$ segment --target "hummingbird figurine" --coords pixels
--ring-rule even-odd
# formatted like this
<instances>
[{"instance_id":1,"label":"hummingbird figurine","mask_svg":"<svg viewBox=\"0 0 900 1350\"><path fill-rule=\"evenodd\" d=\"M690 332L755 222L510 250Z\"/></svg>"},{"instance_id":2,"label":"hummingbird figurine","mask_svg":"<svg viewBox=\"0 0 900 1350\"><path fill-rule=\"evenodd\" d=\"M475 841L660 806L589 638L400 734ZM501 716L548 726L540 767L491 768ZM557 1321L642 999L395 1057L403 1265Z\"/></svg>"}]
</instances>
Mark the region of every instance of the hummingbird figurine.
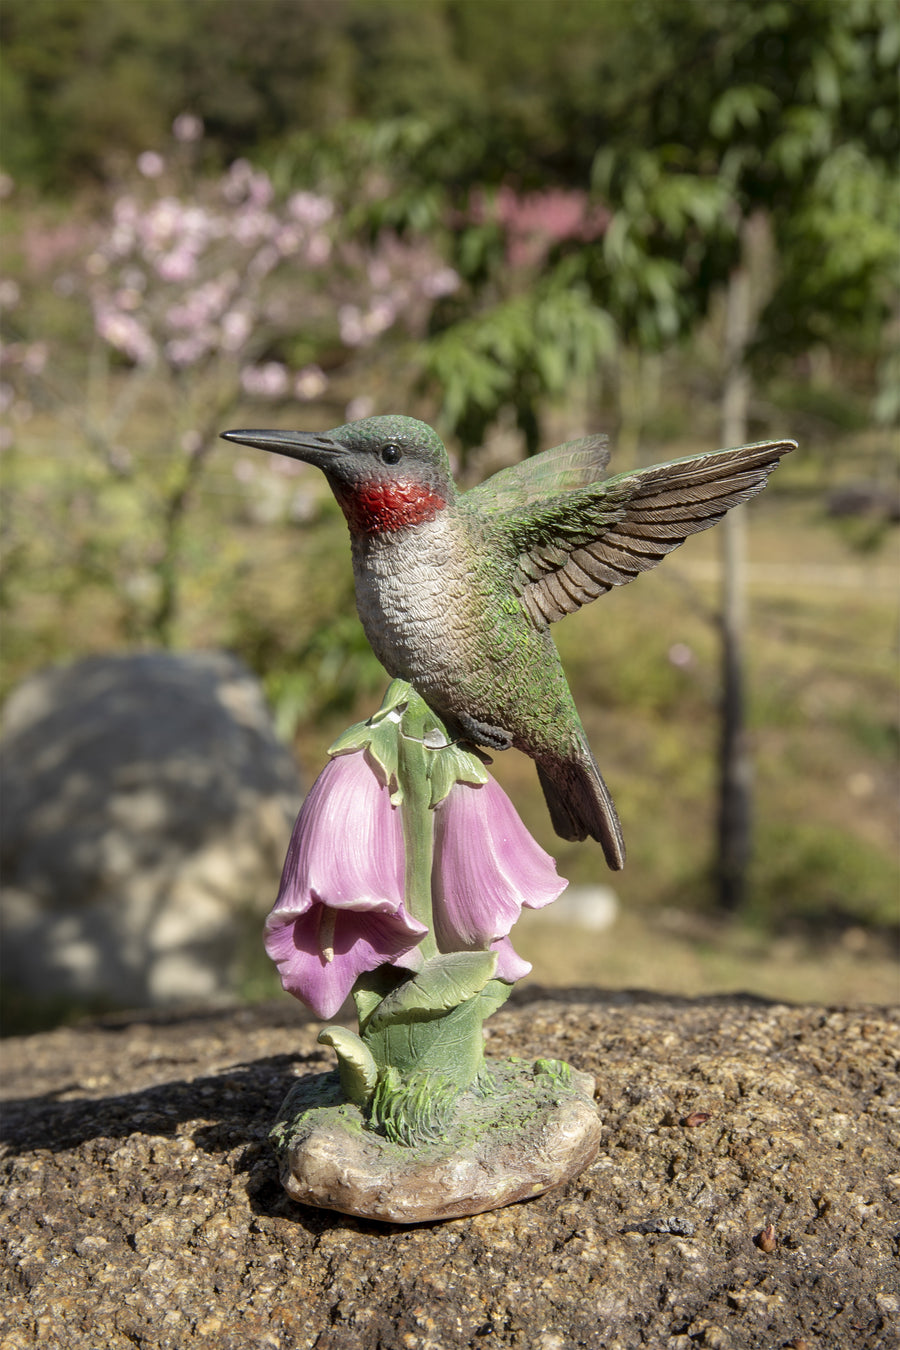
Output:
<instances>
[{"instance_id":1,"label":"hummingbird figurine","mask_svg":"<svg viewBox=\"0 0 900 1350\"><path fill-rule=\"evenodd\" d=\"M793 440L766 442L695 456L602 479L609 457L605 436L595 436L561 445L501 471L467 492L456 489L444 443L430 426L407 416L373 416L318 435L286 430L236 430L223 433L225 440L274 452L315 465L323 471L349 524L358 611L371 647L389 674L410 683L456 737L489 749L517 748L534 758L555 831L567 840L597 839L612 870L624 866L625 848L617 812L584 733L549 627L551 623L654 566L688 536L716 524L728 510L759 493L781 456L795 448Z\"/></svg>"}]
</instances>

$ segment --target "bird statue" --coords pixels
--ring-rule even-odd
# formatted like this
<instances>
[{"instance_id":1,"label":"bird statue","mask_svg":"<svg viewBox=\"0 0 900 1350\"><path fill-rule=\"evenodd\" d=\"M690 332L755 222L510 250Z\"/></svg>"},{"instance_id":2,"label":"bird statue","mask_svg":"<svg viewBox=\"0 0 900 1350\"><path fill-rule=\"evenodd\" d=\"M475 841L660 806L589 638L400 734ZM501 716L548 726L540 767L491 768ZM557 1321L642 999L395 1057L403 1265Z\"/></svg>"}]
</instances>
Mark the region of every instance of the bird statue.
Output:
<instances>
[{"instance_id":1,"label":"bird statue","mask_svg":"<svg viewBox=\"0 0 900 1350\"><path fill-rule=\"evenodd\" d=\"M467 492L456 489L444 443L429 425L404 415L366 417L321 434L279 430L236 430L223 433L224 439L308 462L323 470L349 526L358 611L369 642L390 676L408 681L457 738L495 751L513 746L534 758L555 831L566 840L597 839L612 870L621 869L626 858L617 811L589 745L549 629L551 623L655 565L690 535L714 525L731 508L759 493L782 456L797 446L792 440L765 442L690 457L602 479L609 457L605 436L592 436L553 448L497 473Z\"/></svg>"}]
</instances>

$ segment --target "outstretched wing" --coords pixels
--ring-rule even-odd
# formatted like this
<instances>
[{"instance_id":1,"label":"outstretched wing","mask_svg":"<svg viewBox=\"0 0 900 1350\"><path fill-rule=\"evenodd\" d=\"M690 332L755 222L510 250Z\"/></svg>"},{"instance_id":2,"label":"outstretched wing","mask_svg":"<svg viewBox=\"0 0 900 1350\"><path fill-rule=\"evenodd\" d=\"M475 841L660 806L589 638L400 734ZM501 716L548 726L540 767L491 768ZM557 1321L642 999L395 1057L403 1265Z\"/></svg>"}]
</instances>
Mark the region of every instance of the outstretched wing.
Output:
<instances>
[{"instance_id":1,"label":"outstretched wing","mask_svg":"<svg viewBox=\"0 0 900 1350\"><path fill-rule=\"evenodd\" d=\"M616 586L626 584L641 572L651 569L690 535L714 525L732 508L757 494L782 456L797 447L793 440L760 443L679 460L617 476L531 507L527 513L504 520L506 542L518 559L517 588L532 619L539 627L555 621Z\"/></svg>"},{"instance_id":2,"label":"outstretched wing","mask_svg":"<svg viewBox=\"0 0 900 1350\"><path fill-rule=\"evenodd\" d=\"M595 435L572 441L541 453L500 471L467 492L466 497L479 513L490 515L524 508L552 496L570 492L596 483L608 465L610 454L607 436Z\"/></svg>"}]
</instances>

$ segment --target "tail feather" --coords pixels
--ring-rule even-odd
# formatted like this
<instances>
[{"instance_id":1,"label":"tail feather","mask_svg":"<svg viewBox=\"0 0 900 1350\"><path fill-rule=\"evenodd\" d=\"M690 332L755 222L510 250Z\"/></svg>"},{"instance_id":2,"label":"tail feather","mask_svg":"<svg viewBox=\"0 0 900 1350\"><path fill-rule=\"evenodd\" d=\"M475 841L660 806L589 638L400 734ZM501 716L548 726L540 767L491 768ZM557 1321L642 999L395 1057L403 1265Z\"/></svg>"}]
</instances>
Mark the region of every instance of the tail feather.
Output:
<instances>
[{"instance_id":1,"label":"tail feather","mask_svg":"<svg viewBox=\"0 0 900 1350\"><path fill-rule=\"evenodd\" d=\"M620 822L612 799L589 747L583 742L578 754L570 758L543 758L537 764L538 775L544 793L554 829L563 839L582 840L589 836L601 843L608 866L613 870L621 870L625 862L625 846Z\"/></svg>"}]
</instances>

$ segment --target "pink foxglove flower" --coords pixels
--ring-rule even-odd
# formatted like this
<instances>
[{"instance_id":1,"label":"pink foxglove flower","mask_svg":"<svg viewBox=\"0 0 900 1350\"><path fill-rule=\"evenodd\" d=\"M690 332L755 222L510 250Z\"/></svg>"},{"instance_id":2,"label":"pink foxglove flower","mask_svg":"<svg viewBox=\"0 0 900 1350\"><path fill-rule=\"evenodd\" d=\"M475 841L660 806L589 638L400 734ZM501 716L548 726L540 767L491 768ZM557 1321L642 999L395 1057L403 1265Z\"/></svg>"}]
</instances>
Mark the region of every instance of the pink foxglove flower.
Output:
<instances>
[{"instance_id":1,"label":"pink foxglove flower","mask_svg":"<svg viewBox=\"0 0 900 1350\"><path fill-rule=\"evenodd\" d=\"M415 948L428 929L404 909L404 846L400 814L361 751L337 756L329 762L309 792L294 827L275 907L267 920L265 943L269 956L276 962L284 988L307 1004L320 1017L329 1018L337 1012L360 974L386 964L405 965L403 958Z\"/></svg>"},{"instance_id":2,"label":"pink foxglove flower","mask_svg":"<svg viewBox=\"0 0 900 1350\"><path fill-rule=\"evenodd\" d=\"M432 883L435 938L441 951L483 950L489 947L498 952L497 978L513 981L531 969L515 952L507 937L523 906L540 908L556 899L568 883L557 875L555 862L529 834L505 791L491 778L479 786L457 782L435 812L435 862Z\"/></svg>"}]
</instances>

